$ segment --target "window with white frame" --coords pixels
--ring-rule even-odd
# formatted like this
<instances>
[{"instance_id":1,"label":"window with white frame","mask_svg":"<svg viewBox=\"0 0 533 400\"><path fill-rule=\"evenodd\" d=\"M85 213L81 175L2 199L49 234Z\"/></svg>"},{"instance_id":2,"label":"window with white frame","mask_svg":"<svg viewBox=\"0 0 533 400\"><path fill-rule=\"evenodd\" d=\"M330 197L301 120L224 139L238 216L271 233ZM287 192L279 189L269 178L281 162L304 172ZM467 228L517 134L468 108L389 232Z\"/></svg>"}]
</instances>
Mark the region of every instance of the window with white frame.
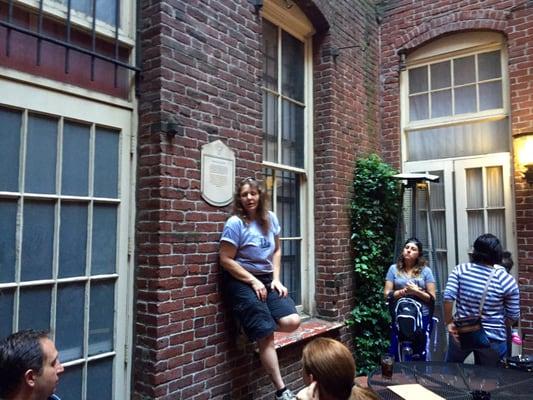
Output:
<instances>
[{"instance_id":1,"label":"window with white frame","mask_svg":"<svg viewBox=\"0 0 533 400\"><path fill-rule=\"evenodd\" d=\"M458 42L465 45L461 51L454 46L450 51L439 56L428 50L428 57L422 57L424 50L419 50L414 57L410 57L403 85L404 99L402 106L406 147L404 155L406 161L415 161L486 154L509 151L508 126L508 114L505 93L507 83L503 73L507 72L503 67L505 60L501 40L487 34L489 38L495 38L480 46L474 41L471 47L462 34L445 40L449 42Z\"/></svg>"},{"instance_id":2,"label":"window with white frame","mask_svg":"<svg viewBox=\"0 0 533 400\"><path fill-rule=\"evenodd\" d=\"M304 15L295 7L288 10L273 1L266 3L263 13L263 160L265 181L271 196L273 209L280 221L281 228L282 264L282 279L292 297L298 305L302 305L304 310L310 312L311 294L314 286L310 274L313 268L308 268L312 258L309 242L312 238L312 232L309 224L312 192L312 157L306 156L312 154L312 139L310 119L311 100L310 96L311 64L310 36L312 32L312 26ZM288 22L297 19L302 30L294 29L295 25Z\"/></svg>"},{"instance_id":3,"label":"window with white frame","mask_svg":"<svg viewBox=\"0 0 533 400\"><path fill-rule=\"evenodd\" d=\"M431 203L421 208L419 217L427 223L431 219L433 229L432 233L436 256L433 267L439 269L447 277L447 270L457 263L467 259L467 251L479 233L490 232L497 235L504 245L512 246L512 196L510 192L510 142L507 55L503 36L493 32L469 32L449 35L419 48L407 57L407 69L401 73L402 144L403 168L409 172L429 172L441 177L440 184L432 184L433 189ZM429 230L421 230L421 240L429 241Z\"/></svg>"},{"instance_id":4,"label":"window with white frame","mask_svg":"<svg viewBox=\"0 0 533 400\"><path fill-rule=\"evenodd\" d=\"M132 164L130 157L131 111L14 82L0 78L0 85L3 95L0 102L0 166L3 172L0 178L0 225L2 229L0 244L0 338L20 329L49 329L56 344L65 370L57 390L61 398L84 399L120 399L128 397L129 377L125 361L130 357L125 350L131 330L127 318L131 304L128 286L130 270L128 256L131 210L129 206Z\"/></svg>"}]
</instances>

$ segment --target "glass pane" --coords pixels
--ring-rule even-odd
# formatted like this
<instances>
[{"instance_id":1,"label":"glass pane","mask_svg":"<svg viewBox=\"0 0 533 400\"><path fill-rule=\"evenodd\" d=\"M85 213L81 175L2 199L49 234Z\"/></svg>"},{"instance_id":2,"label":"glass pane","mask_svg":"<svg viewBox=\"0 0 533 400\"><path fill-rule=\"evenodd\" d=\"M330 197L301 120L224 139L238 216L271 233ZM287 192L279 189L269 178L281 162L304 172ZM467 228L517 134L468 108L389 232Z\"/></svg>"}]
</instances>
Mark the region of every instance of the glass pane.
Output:
<instances>
[{"instance_id":1,"label":"glass pane","mask_svg":"<svg viewBox=\"0 0 533 400\"><path fill-rule=\"evenodd\" d=\"M281 240L282 254L282 258L281 263L283 267L281 271L283 284L288 288L289 296L294 300L297 305L302 303L301 288L301 271L300 267L301 263L301 240Z\"/></svg>"},{"instance_id":2,"label":"glass pane","mask_svg":"<svg viewBox=\"0 0 533 400\"><path fill-rule=\"evenodd\" d=\"M442 170L438 171L429 171L430 174L439 176L439 182L432 182L430 185L430 201L432 210L445 210L445 193L444 189L445 185L444 186L445 180L444 175Z\"/></svg>"},{"instance_id":3,"label":"glass pane","mask_svg":"<svg viewBox=\"0 0 533 400\"><path fill-rule=\"evenodd\" d=\"M431 117L433 118L451 115L452 111L451 90L442 90L444 91L432 92L431 95Z\"/></svg>"},{"instance_id":4,"label":"glass pane","mask_svg":"<svg viewBox=\"0 0 533 400\"><path fill-rule=\"evenodd\" d=\"M429 117L428 94L423 94L421 95L413 96L409 98L409 106L410 120L413 121L425 119Z\"/></svg>"},{"instance_id":5,"label":"glass pane","mask_svg":"<svg viewBox=\"0 0 533 400\"><path fill-rule=\"evenodd\" d=\"M500 51L495 51L487 53L478 54L478 72L479 80L484 80L497 78L501 77L501 62Z\"/></svg>"},{"instance_id":6,"label":"glass pane","mask_svg":"<svg viewBox=\"0 0 533 400\"><path fill-rule=\"evenodd\" d=\"M448 274L447 259L447 252L443 251L439 251L436 253L437 261L437 266L436 270L438 271L437 273L439 274L440 282L438 282L439 286L438 290L441 292L444 292L446 284Z\"/></svg>"},{"instance_id":7,"label":"glass pane","mask_svg":"<svg viewBox=\"0 0 533 400\"><path fill-rule=\"evenodd\" d=\"M21 288L20 293L19 316L19 323L18 330L27 329L44 330L48 330L50 326L51 294L51 286L36 286L38 287Z\"/></svg>"},{"instance_id":8,"label":"glass pane","mask_svg":"<svg viewBox=\"0 0 533 400\"><path fill-rule=\"evenodd\" d=\"M472 168L464 170L466 174L467 198L467 208L483 208L483 189L482 172L481 168Z\"/></svg>"},{"instance_id":9,"label":"glass pane","mask_svg":"<svg viewBox=\"0 0 533 400\"><path fill-rule=\"evenodd\" d=\"M63 132L63 150L62 173L62 193L69 195L88 195L89 152L90 127L69 122L65 122Z\"/></svg>"},{"instance_id":10,"label":"glass pane","mask_svg":"<svg viewBox=\"0 0 533 400\"><path fill-rule=\"evenodd\" d=\"M504 207L503 182L502 167L490 167L486 169L487 189L487 207Z\"/></svg>"},{"instance_id":11,"label":"glass pane","mask_svg":"<svg viewBox=\"0 0 533 400\"><path fill-rule=\"evenodd\" d=\"M17 202L12 200L8 200L0 199L0 225L1 229L0 242L0 282L10 282L15 280L16 248L16 226Z\"/></svg>"},{"instance_id":12,"label":"glass pane","mask_svg":"<svg viewBox=\"0 0 533 400\"><path fill-rule=\"evenodd\" d=\"M426 91L428 90L428 78L427 65L422 67L414 68L409 70L409 94L413 94Z\"/></svg>"},{"instance_id":13,"label":"glass pane","mask_svg":"<svg viewBox=\"0 0 533 400\"><path fill-rule=\"evenodd\" d=\"M303 102L304 100L304 80L305 76L304 65L304 43L295 38L283 30L282 37L282 93L287 96L298 101Z\"/></svg>"},{"instance_id":14,"label":"glass pane","mask_svg":"<svg viewBox=\"0 0 533 400\"><path fill-rule=\"evenodd\" d=\"M97 127L96 131L95 150L94 195L98 197L104 197L113 198L117 197L118 189L118 176L119 136L118 132Z\"/></svg>"},{"instance_id":15,"label":"glass pane","mask_svg":"<svg viewBox=\"0 0 533 400\"><path fill-rule=\"evenodd\" d=\"M431 78L431 90L446 88L451 86L451 70L450 61L440 62L441 63L432 64L430 68Z\"/></svg>"},{"instance_id":16,"label":"glass pane","mask_svg":"<svg viewBox=\"0 0 533 400\"><path fill-rule=\"evenodd\" d=\"M493 234L500 239L503 248L505 249L507 246L506 242L505 227L505 212L502 208L501 210L488 210L487 215L488 219L487 224L487 231Z\"/></svg>"},{"instance_id":17,"label":"glass pane","mask_svg":"<svg viewBox=\"0 0 533 400\"><path fill-rule=\"evenodd\" d=\"M304 166L304 108L286 100L283 100L282 105L282 141L281 145L282 151L282 158L281 163L287 165L303 168Z\"/></svg>"},{"instance_id":18,"label":"glass pane","mask_svg":"<svg viewBox=\"0 0 533 400\"><path fill-rule=\"evenodd\" d=\"M87 399L94 399L111 400L113 391L113 359L104 359L91 362L88 364L87 379Z\"/></svg>"},{"instance_id":19,"label":"glass pane","mask_svg":"<svg viewBox=\"0 0 533 400\"><path fill-rule=\"evenodd\" d=\"M0 191L18 191L19 167L20 137L22 112L18 111L14 111L0 107L0 171L3 171L0 175Z\"/></svg>"},{"instance_id":20,"label":"glass pane","mask_svg":"<svg viewBox=\"0 0 533 400\"><path fill-rule=\"evenodd\" d=\"M476 85L471 85L469 86L459 87L454 90L455 102L455 114L460 114L473 112L477 112L476 103Z\"/></svg>"},{"instance_id":21,"label":"glass pane","mask_svg":"<svg viewBox=\"0 0 533 400\"><path fill-rule=\"evenodd\" d=\"M263 20L263 83L265 87L278 92L278 28L266 20Z\"/></svg>"},{"instance_id":22,"label":"glass pane","mask_svg":"<svg viewBox=\"0 0 533 400\"><path fill-rule=\"evenodd\" d=\"M277 144L278 126L278 97L263 91L263 127L264 131L263 146L263 157L265 161L278 162L278 148Z\"/></svg>"},{"instance_id":23,"label":"glass pane","mask_svg":"<svg viewBox=\"0 0 533 400\"><path fill-rule=\"evenodd\" d=\"M13 332L13 315L14 289L0 289L0 314L2 322L0 325L0 338L4 338Z\"/></svg>"},{"instance_id":24,"label":"glass pane","mask_svg":"<svg viewBox=\"0 0 533 400\"><path fill-rule=\"evenodd\" d=\"M104 22L115 27L117 23L116 20L117 0L96 0L96 19ZM89 18L92 18L93 12L93 0L71 0L71 9L84 14ZM68 0L50 0L62 4L66 6L68 5Z\"/></svg>"},{"instance_id":25,"label":"glass pane","mask_svg":"<svg viewBox=\"0 0 533 400\"><path fill-rule=\"evenodd\" d=\"M25 182L25 188L26 192L39 193L56 193L56 179L57 139L57 120L42 116L34 115L30 115L28 121Z\"/></svg>"},{"instance_id":26,"label":"glass pane","mask_svg":"<svg viewBox=\"0 0 533 400\"><path fill-rule=\"evenodd\" d=\"M479 91L480 111L491 109L504 107L503 105L501 81L492 82L484 83L479 84Z\"/></svg>"},{"instance_id":27,"label":"glass pane","mask_svg":"<svg viewBox=\"0 0 533 400\"><path fill-rule=\"evenodd\" d=\"M90 298L89 342L89 355L93 355L114 350L113 334L114 328L114 282L110 281L93 281L91 285Z\"/></svg>"},{"instance_id":28,"label":"glass pane","mask_svg":"<svg viewBox=\"0 0 533 400\"><path fill-rule=\"evenodd\" d=\"M67 367L60 377L56 392L58 396L62 399L82 399L82 375L83 369L81 365L77 365L75 366ZM60 353L60 358L63 362L63 355L64 354Z\"/></svg>"},{"instance_id":29,"label":"glass pane","mask_svg":"<svg viewBox=\"0 0 533 400\"><path fill-rule=\"evenodd\" d=\"M58 287L57 299L56 336L56 347L60 353L62 362L70 361L82 357L83 351L84 313L85 283L63 284Z\"/></svg>"},{"instance_id":30,"label":"glass pane","mask_svg":"<svg viewBox=\"0 0 533 400\"><path fill-rule=\"evenodd\" d=\"M281 226L281 237L291 237L300 236L300 197L298 177L295 173L289 172L282 172L278 171L276 181L277 185L276 210L277 216Z\"/></svg>"},{"instance_id":31,"label":"glass pane","mask_svg":"<svg viewBox=\"0 0 533 400\"><path fill-rule=\"evenodd\" d=\"M454 60L454 85L461 85L475 82L476 78L475 69L475 60L474 56L469 56L460 58Z\"/></svg>"},{"instance_id":32,"label":"glass pane","mask_svg":"<svg viewBox=\"0 0 533 400\"><path fill-rule=\"evenodd\" d=\"M85 275L87 239L87 204L79 203L67 203L63 202L61 206L61 222L60 235L59 258L59 267L58 276L61 278Z\"/></svg>"},{"instance_id":33,"label":"glass pane","mask_svg":"<svg viewBox=\"0 0 533 400\"><path fill-rule=\"evenodd\" d=\"M476 239L478 237L485 232L483 216L483 211L467 211L468 229L468 235L469 247L471 247ZM462 255L459 256L462 257Z\"/></svg>"},{"instance_id":34,"label":"glass pane","mask_svg":"<svg viewBox=\"0 0 533 400\"><path fill-rule=\"evenodd\" d=\"M436 249L447 249L446 242L446 230L445 211L436 211L432 213L432 224L434 240L433 241Z\"/></svg>"},{"instance_id":35,"label":"glass pane","mask_svg":"<svg viewBox=\"0 0 533 400\"><path fill-rule=\"evenodd\" d=\"M23 233L21 263L21 278L23 281L43 279L52 279L53 242L54 226L54 218L55 210L54 203L48 202L27 201L24 203L23 218Z\"/></svg>"},{"instance_id":36,"label":"glass pane","mask_svg":"<svg viewBox=\"0 0 533 400\"><path fill-rule=\"evenodd\" d=\"M509 142L508 138L509 132L508 118L498 120L456 125L412 131L407 131L407 155L409 161L477 155L509 151Z\"/></svg>"},{"instance_id":37,"label":"glass pane","mask_svg":"<svg viewBox=\"0 0 533 400\"><path fill-rule=\"evenodd\" d=\"M93 211L92 257L91 270L92 275L111 273L115 272L116 256L116 243L117 221L117 206L113 205L101 205L95 204Z\"/></svg>"}]
</instances>

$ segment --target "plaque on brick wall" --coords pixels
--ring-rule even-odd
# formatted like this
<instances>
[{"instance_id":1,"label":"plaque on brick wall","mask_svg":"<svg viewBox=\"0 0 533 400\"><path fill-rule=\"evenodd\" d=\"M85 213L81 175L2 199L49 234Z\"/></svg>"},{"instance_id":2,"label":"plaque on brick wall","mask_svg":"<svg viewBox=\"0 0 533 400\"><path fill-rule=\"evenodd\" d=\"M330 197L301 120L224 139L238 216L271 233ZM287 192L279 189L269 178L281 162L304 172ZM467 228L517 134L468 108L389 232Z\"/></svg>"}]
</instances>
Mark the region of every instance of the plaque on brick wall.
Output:
<instances>
[{"instance_id":1,"label":"plaque on brick wall","mask_svg":"<svg viewBox=\"0 0 533 400\"><path fill-rule=\"evenodd\" d=\"M225 206L232 202L235 183L235 157L234 152L221 141L217 140L213 142L202 146L201 157L201 192L202 196L209 204L220 207Z\"/></svg>"}]
</instances>

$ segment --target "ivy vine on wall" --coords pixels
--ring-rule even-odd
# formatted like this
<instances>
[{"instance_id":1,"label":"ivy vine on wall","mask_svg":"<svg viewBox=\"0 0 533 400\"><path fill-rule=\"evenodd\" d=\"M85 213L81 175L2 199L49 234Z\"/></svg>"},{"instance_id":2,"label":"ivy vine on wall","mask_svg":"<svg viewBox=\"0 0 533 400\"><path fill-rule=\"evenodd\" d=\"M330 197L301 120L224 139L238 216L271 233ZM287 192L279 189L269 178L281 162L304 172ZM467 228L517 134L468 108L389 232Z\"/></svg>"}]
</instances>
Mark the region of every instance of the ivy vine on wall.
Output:
<instances>
[{"instance_id":1,"label":"ivy vine on wall","mask_svg":"<svg viewBox=\"0 0 533 400\"><path fill-rule=\"evenodd\" d=\"M383 294L384 279L386 271L393 262L395 232L401 205L400 198L399 182L391 176L398 173L373 153L368 157L357 159L353 184L353 197L351 203L352 233L351 237L354 256L355 284L355 306L347 323L354 328L355 352L358 374L367 374L378 366L380 355L388 350L390 333L389 328L390 318Z\"/></svg>"}]
</instances>

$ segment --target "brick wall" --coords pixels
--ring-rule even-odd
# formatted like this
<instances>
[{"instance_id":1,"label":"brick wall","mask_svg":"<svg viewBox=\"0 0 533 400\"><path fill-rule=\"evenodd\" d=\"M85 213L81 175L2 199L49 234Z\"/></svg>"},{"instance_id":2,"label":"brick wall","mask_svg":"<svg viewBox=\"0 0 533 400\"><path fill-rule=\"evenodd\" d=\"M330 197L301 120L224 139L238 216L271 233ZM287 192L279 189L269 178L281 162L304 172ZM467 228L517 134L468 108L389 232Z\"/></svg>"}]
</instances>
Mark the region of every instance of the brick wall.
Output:
<instances>
[{"instance_id":1,"label":"brick wall","mask_svg":"<svg viewBox=\"0 0 533 400\"><path fill-rule=\"evenodd\" d=\"M462 31L487 30L501 32L506 36L508 45L512 136L533 130L533 73L533 53L531 47L533 40L533 5L531 1L465 0L459 1L424 0L415 2L409 1L381 2L384 18L381 28L381 88L382 92L380 109L382 115L381 122L383 137L383 154L389 162L399 166L400 160L399 61L398 51L409 51L445 34ZM519 267L519 277L521 293L522 319L521 323L524 331L529 337L524 347L524 352L531 352L533 348L533 205L532 197L533 188L524 183L521 174L516 171L514 181L514 189L518 254L515 258Z\"/></svg>"},{"instance_id":2,"label":"brick wall","mask_svg":"<svg viewBox=\"0 0 533 400\"><path fill-rule=\"evenodd\" d=\"M261 171L262 154L261 81L261 23L246 0L145 1L141 3L140 33L143 71L140 85L139 122L139 142L135 353L134 358L134 399L259 399L272 397L273 388L250 347L246 351L238 350L233 342L232 322L219 293L218 238L230 210L209 206L200 197L200 147L219 138L236 152L238 179ZM348 204L355 156L378 148L377 125L377 48L368 45L377 41L375 12L368 1L353 2L346 0L314 2L303 0L297 2L316 24L319 32L314 39L315 152L316 298L318 315L328 319L342 321L353 305ZM300 357L302 343L279 351L282 372L289 386L295 388L301 385ZM176 137L169 136L167 122L174 119L179 125ZM362 47L342 50L335 60L330 54L331 47L353 46ZM341 329L340 338L349 342L349 333Z\"/></svg>"}]
</instances>

